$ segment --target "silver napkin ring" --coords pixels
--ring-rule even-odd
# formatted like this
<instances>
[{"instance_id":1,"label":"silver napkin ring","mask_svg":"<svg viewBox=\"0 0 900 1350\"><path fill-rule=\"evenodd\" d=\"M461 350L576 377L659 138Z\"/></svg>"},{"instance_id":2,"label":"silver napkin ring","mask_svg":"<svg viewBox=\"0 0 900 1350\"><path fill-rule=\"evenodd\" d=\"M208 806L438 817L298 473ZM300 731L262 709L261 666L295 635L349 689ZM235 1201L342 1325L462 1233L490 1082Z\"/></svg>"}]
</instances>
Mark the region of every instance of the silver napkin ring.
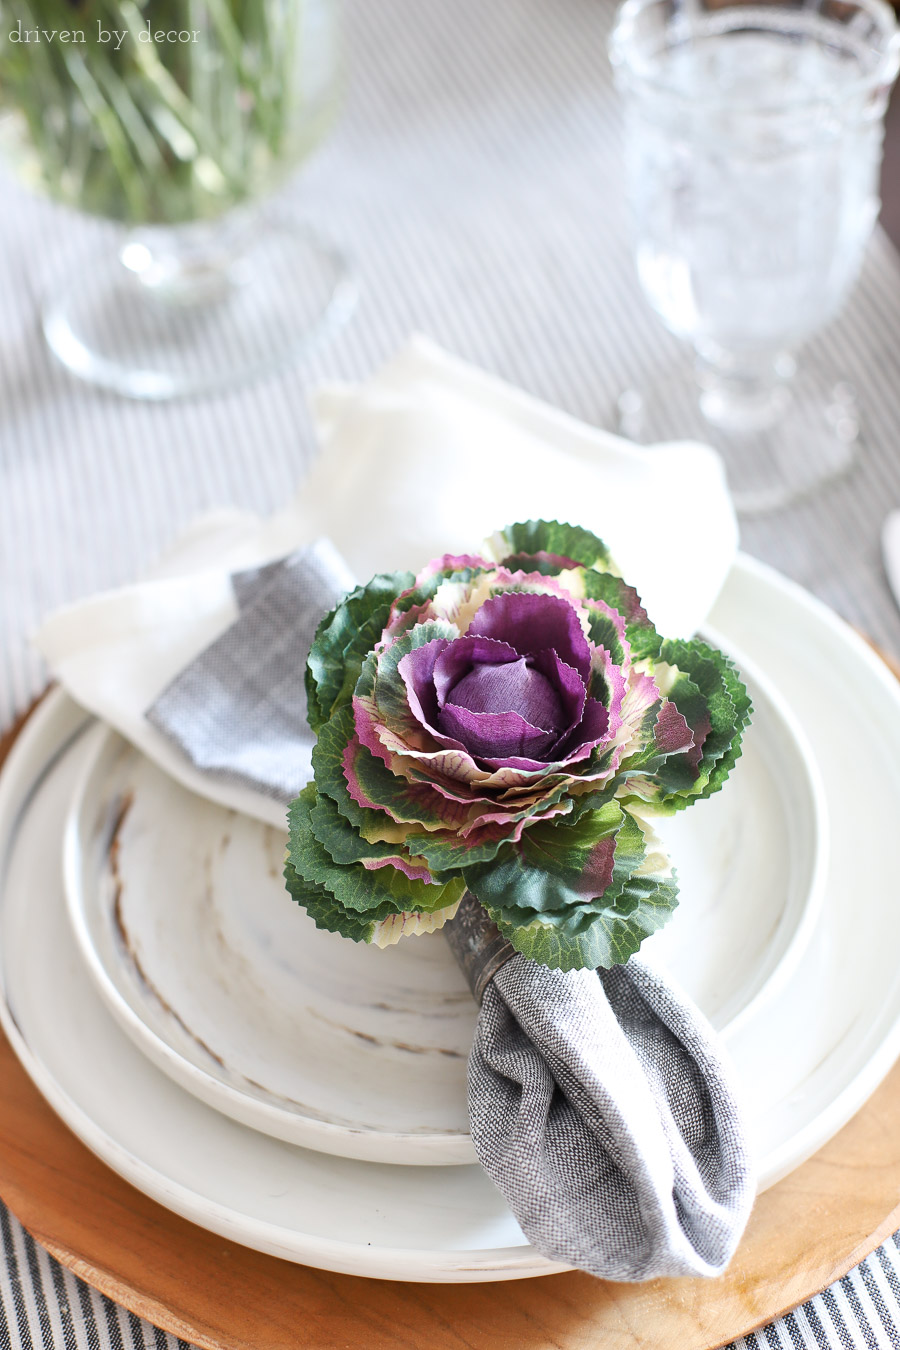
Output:
<instances>
[{"instance_id":1,"label":"silver napkin ring","mask_svg":"<svg viewBox=\"0 0 900 1350\"><path fill-rule=\"evenodd\" d=\"M464 895L454 918L444 925L443 932L465 976L477 1003L481 1004L486 986L505 962L517 954L515 949L494 924L481 904L467 891Z\"/></svg>"}]
</instances>

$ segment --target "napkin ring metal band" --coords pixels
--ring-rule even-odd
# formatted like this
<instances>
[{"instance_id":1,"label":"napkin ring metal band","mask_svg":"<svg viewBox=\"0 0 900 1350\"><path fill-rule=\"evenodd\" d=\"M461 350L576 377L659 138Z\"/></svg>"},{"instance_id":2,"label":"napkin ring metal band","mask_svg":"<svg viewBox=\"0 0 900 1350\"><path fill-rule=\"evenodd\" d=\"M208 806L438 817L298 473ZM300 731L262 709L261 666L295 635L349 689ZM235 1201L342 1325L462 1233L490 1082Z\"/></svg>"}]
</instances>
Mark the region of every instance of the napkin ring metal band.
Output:
<instances>
[{"instance_id":1,"label":"napkin ring metal band","mask_svg":"<svg viewBox=\"0 0 900 1350\"><path fill-rule=\"evenodd\" d=\"M446 923L443 930L454 954L465 975L477 1003L481 1004L486 986L505 962L517 954L515 949L500 932L480 903L467 891L464 895L454 918Z\"/></svg>"}]
</instances>

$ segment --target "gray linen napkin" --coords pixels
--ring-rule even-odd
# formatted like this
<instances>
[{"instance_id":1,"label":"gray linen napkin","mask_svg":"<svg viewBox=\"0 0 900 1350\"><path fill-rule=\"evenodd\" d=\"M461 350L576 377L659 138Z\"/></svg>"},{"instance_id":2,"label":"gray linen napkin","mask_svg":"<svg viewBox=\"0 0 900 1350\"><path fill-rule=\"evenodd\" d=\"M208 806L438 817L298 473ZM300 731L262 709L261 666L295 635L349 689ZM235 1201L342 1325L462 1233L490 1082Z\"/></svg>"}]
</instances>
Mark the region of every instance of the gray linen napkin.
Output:
<instances>
[{"instance_id":1,"label":"gray linen napkin","mask_svg":"<svg viewBox=\"0 0 900 1350\"><path fill-rule=\"evenodd\" d=\"M698 1010L637 959L610 971L555 972L526 959L508 944L468 893L444 933L482 1006L468 1066L470 1124L476 1153L533 1245L548 1257L614 1281L718 1273L725 1268L745 1226L755 1190L739 1109L714 1035ZM173 681L146 714L197 767L288 802L309 778L313 739L307 725L303 667L320 618L353 583L333 548L324 540L282 561L232 577L240 612L237 621Z\"/></svg>"},{"instance_id":2,"label":"gray linen napkin","mask_svg":"<svg viewBox=\"0 0 900 1350\"><path fill-rule=\"evenodd\" d=\"M321 539L283 559L232 575L231 582L240 613L238 619L165 688L145 714L151 724L177 746L195 767L225 781L246 786L286 803L295 797L311 776L311 753L315 740L308 726L304 673L307 656L320 619L356 583L345 563L329 540Z\"/></svg>"},{"instance_id":3,"label":"gray linen napkin","mask_svg":"<svg viewBox=\"0 0 900 1350\"><path fill-rule=\"evenodd\" d=\"M699 1010L640 959L609 970L563 972L540 966L511 949L474 899L467 894L455 919L444 929L475 991L482 986L482 1005L468 1067L468 1101L472 1137L481 1164L503 1194L530 1242L545 1255L610 1280L635 1281L662 1276L717 1275L726 1267L746 1224L756 1188L739 1107L714 1033Z\"/></svg>"}]
</instances>

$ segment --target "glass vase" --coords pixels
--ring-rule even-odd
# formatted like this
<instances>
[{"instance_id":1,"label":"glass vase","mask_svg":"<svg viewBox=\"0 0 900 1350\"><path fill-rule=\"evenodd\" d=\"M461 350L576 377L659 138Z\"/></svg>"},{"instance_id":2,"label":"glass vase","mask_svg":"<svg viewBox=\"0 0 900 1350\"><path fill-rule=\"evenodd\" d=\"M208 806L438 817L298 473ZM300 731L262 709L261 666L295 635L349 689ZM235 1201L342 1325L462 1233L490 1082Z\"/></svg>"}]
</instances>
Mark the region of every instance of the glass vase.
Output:
<instances>
[{"instance_id":1,"label":"glass vase","mask_svg":"<svg viewBox=\"0 0 900 1350\"><path fill-rule=\"evenodd\" d=\"M0 5L0 106L9 114L0 125L4 155L26 184L61 203L117 224L116 237L69 261L44 304L43 326L52 351L75 375L129 396L158 399L215 389L260 374L297 355L349 311L354 293L341 253L269 202L328 132L337 110L339 78L337 0L78 0L61 7L57 0L4 0Z\"/></svg>"}]
</instances>

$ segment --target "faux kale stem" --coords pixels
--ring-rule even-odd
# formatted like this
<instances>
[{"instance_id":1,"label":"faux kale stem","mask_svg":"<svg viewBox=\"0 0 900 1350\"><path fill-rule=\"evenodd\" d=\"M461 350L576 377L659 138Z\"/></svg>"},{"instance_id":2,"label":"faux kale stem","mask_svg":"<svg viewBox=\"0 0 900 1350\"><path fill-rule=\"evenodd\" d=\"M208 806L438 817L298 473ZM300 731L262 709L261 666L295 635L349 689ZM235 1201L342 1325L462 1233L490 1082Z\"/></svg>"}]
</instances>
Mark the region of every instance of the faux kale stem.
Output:
<instances>
[{"instance_id":1,"label":"faux kale stem","mask_svg":"<svg viewBox=\"0 0 900 1350\"><path fill-rule=\"evenodd\" d=\"M103 63L104 77L110 96L133 143L137 159L144 169L149 189L146 208L142 218L148 220L180 218L184 213L183 204L186 198L191 199L193 176L190 163L175 153L169 141L159 128L158 117L154 115L159 103L158 92L145 81L131 52L127 69L120 75L114 70L112 62ZM99 0L104 6L106 28L125 31L120 6L115 0ZM180 55L178 48L169 53L170 60ZM125 41L135 42L134 34ZM154 18L160 12L155 5Z\"/></svg>"},{"instance_id":2,"label":"faux kale stem","mask_svg":"<svg viewBox=\"0 0 900 1350\"><path fill-rule=\"evenodd\" d=\"M161 99L194 137L200 150L214 162L224 178L240 191L248 166L243 151L247 128L251 133L250 151L258 134L262 133L272 151L277 151L283 139L284 126L277 122L278 103L267 98L263 83L264 71L255 76L248 65L248 58L261 53L260 43L252 41L256 15L263 16L263 27L273 22L273 7L256 0L245 8L236 6L241 23L232 18L225 0L206 0L202 7L207 23L198 25L195 10L183 0L176 0L173 11L166 21L176 28L184 27L188 18L194 18L193 30L202 33L192 70L203 61L203 38L208 38L217 51L230 64L233 78L230 86L221 79L216 81L225 106L220 110L220 119L202 121L196 106L181 96L180 86L149 44L144 44L145 68L149 77L155 81ZM120 7L136 42L140 17L133 0L123 0ZM246 94L252 101L252 112L246 117L235 116L235 126L222 125L225 115L238 113L238 95ZM238 146L238 153L229 160L229 148ZM284 56L290 62L292 53L288 52Z\"/></svg>"},{"instance_id":3,"label":"faux kale stem","mask_svg":"<svg viewBox=\"0 0 900 1350\"><path fill-rule=\"evenodd\" d=\"M108 152L111 166L121 185L127 218L137 221L168 213L163 205L168 196L173 168L178 175L178 167L166 161L142 110L132 95L129 84L140 98L140 84L128 79L131 66L130 55L112 45L97 42L91 43L93 60L88 68L79 47L63 47L64 61L90 115L98 136ZM116 5L107 5L97 16L97 22L103 22L108 31L122 32L117 23L119 13ZM102 202L94 200L85 204L102 210Z\"/></svg>"},{"instance_id":4,"label":"faux kale stem","mask_svg":"<svg viewBox=\"0 0 900 1350\"><path fill-rule=\"evenodd\" d=\"M144 202L145 194L139 175L134 172L134 163L129 147L128 140L116 111L110 105L88 69L87 65L77 48L65 48L64 62L72 80L82 97L84 104L107 148L113 168L120 179L130 211L139 215Z\"/></svg>"},{"instance_id":5,"label":"faux kale stem","mask_svg":"<svg viewBox=\"0 0 900 1350\"><path fill-rule=\"evenodd\" d=\"M202 123L194 106L157 53L156 43L141 43L142 22L140 12L132 0L122 0L118 10L137 48L137 62L148 87L147 91L151 98L156 94L156 103L171 115L173 122L169 123L157 115L155 119L157 130L169 143L177 158L188 161L202 151L216 164L225 181L232 177L226 165L219 162L221 149L225 148L218 143L215 126ZM175 133L179 126L186 138L181 142ZM180 6L181 16L184 17L184 8Z\"/></svg>"}]
</instances>

